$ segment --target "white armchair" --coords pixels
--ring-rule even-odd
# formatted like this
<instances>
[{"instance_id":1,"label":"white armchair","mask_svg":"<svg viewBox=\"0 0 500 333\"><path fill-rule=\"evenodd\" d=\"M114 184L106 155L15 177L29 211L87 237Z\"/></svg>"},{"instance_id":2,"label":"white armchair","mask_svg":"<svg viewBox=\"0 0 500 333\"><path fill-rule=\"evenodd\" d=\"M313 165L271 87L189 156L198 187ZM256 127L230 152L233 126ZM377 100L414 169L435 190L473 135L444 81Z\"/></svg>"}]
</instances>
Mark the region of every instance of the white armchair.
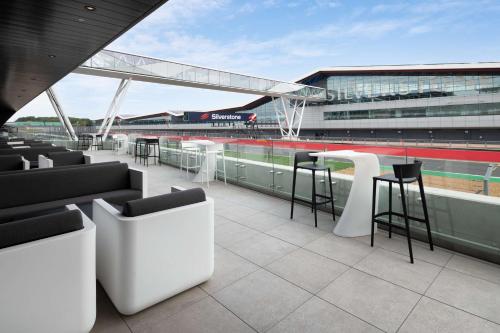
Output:
<instances>
[{"instance_id":1,"label":"white armchair","mask_svg":"<svg viewBox=\"0 0 500 333\"><path fill-rule=\"evenodd\" d=\"M83 229L29 242L11 246L0 249L0 293L1 297L0 308L0 332L35 332L48 333L89 332L92 328L95 321L96 313L95 245L95 225L82 213ZM74 210L79 209L74 205L68 205L67 209Z\"/></svg>"},{"instance_id":2,"label":"white armchair","mask_svg":"<svg viewBox=\"0 0 500 333\"><path fill-rule=\"evenodd\" d=\"M133 217L127 217L102 199L94 200L93 207L93 219L97 227L97 277L118 311L127 315L133 314L205 281L212 277L214 266L214 200L207 197L204 201Z\"/></svg>"}]
</instances>

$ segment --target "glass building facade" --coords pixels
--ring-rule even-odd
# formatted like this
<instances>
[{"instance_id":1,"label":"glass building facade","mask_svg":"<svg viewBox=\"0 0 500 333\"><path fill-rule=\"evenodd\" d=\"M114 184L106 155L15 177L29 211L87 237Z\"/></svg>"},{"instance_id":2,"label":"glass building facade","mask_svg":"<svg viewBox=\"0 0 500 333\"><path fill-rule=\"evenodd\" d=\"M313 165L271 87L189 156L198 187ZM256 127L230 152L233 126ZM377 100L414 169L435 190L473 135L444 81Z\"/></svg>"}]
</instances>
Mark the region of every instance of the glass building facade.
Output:
<instances>
[{"instance_id":1,"label":"glass building facade","mask_svg":"<svg viewBox=\"0 0 500 333\"><path fill-rule=\"evenodd\" d=\"M438 73L409 71L397 71L393 70L380 74L381 70L373 71L377 68L372 66L373 70L360 71L355 73L319 73L302 81L301 83L324 87L328 90L328 101L321 103L311 103L307 106L321 106L322 120L327 121L363 119L380 119L469 116L483 116L500 115L500 69L488 72L480 71L474 73L469 70L451 70L445 72L441 69ZM276 116L273 101L263 101L263 105L247 110L256 113L259 123L276 123ZM302 125L307 127L307 121Z\"/></svg>"}]
</instances>

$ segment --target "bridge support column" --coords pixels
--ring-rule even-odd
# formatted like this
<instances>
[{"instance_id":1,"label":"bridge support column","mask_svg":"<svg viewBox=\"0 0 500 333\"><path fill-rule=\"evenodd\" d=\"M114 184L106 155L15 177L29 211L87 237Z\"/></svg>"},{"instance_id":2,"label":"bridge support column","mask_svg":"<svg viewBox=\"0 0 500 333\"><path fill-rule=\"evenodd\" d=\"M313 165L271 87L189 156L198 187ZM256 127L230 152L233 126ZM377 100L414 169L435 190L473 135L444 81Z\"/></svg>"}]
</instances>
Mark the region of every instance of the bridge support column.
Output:
<instances>
[{"instance_id":1,"label":"bridge support column","mask_svg":"<svg viewBox=\"0 0 500 333\"><path fill-rule=\"evenodd\" d=\"M70 140L74 141L78 140L74 130L72 125L69 119L64 112L60 104L52 87L51 87L46 90L46 93L54 109L55 113L56 113Z\"/></svg>"},{"instance_id":2,"label":"bridge support column","mask_svg":"<svg viewBox=\"0 0 500 333\"><path fill-rule=\"evenodd\" d=\"M101 125L98 131L98 134L103 134L103 141L105 141L113 124L116 117L117 116L122 102L130 84L131 80L130 78L126 79L122 79L120 83L113 99L109 107Z\"/></svg>"},{"instance_id":3,"label":"bridge support column","mask_svg":"<svg viewBox=\"0 0 500 333\"><path fill-rule=\"evenodd\" d=\"M286 97L274 98L273 96L272 100L280 130L281 134L283 138L292 139L297 139L299 136L303 117L306 103L308 99L293 99ZM277 105L278 101L279 100L281 105Z\"/></svg>"}]
</instances>

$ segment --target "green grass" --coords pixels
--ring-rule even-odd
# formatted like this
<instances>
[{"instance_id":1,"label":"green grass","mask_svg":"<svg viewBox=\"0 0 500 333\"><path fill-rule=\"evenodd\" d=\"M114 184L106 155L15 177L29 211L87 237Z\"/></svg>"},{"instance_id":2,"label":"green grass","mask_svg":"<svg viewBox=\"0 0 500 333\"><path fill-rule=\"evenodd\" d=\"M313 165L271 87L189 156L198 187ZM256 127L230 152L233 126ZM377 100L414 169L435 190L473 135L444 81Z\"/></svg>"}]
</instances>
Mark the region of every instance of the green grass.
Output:
<instances>
[{"instance_id":1,"label":"green grass","mask_svg":"<svg viewBox=\"0 0 500 333\"><path fill-rule=\"evenodd\" d=\"M281 165L293 166L293 157L282 155L267 155L255 153L239 152L231 151L225 150L225 156L250 160L262 162L271 163ZM342 162L327 160L325 164L330 167L334 171L338 171L349 168L353 166L353 164L348 162Z\"/></svg>"},{"instance_id":2,"label":"green grass","mask_svg":"<svg viewBox=\"0 0 500 333\"><path fill-rule=\"evenodd\" d=\"M276 164L291 166L293 165L293 155L292 157L284 155L275 155L267 154L267 155L255 153L243 152L238 153L238 152L226 150L224 155L231 157ZM421 172L425 175L436 176L473 181L483 181L484 177L481 175L477 175L431 170L424 170ZM353 163L328 160L324 163L334 171L338 171L353 167ZM500 177L491 177L490 181L494 183L500 183ZM381 166L381 170L386 171L391 171L393 166Z\"/></svg>"}]
</instances>

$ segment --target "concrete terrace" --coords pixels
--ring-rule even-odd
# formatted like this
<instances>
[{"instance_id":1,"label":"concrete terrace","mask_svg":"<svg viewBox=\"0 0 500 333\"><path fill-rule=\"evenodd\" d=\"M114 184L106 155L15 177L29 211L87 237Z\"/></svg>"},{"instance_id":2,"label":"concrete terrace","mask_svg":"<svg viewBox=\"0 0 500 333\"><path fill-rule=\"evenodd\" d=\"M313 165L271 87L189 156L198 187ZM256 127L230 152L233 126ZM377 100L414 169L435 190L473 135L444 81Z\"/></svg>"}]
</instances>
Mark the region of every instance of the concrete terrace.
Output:
<instances>
[{"instance_id":1,"label":"concrete terrace","mask_svg":"<svg viewBox=\"0 0 500 333\"><path fill-rule=\"evenodd\" d=\"M384 232L377 233L374 249L369 246L369 237L343 238L332 235L333 222L330 215L319 213L318 229L313 228L314 219L307 207L297 206L295 220L289 220L289 202L236 186L214 181L206 193L215 199L215 272L211 280L132 316L123 316L118 313L102 289L98 287L97 321L92 332L344 332L500 332L500 266L438 248L432 253L424 243L414 242L415 265L410 265L407 253L406 239L396 236L389 240ZM169 166L139 166L128 156L115 155L108 151L91 152L97 162L116 160L127 162L131 167L148 170L149 196L167 193L173 185L188 187L199 186L190 181L184 172Z\"/></svg>"}]
</instances>

